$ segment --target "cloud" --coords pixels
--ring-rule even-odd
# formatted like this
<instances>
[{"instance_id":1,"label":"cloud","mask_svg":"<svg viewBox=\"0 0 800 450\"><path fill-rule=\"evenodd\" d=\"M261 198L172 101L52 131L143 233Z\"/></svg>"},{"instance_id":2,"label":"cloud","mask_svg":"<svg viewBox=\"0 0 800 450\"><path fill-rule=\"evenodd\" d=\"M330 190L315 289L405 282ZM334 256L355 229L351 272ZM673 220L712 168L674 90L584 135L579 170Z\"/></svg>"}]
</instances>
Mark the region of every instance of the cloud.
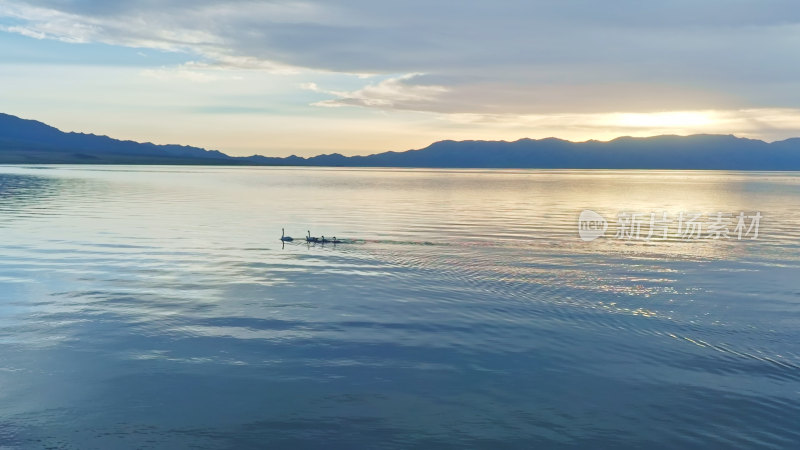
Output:
<instances>
[{"instance_id":1,"label":"cloud","mask_svg":"<svg viewBox=\"0 0 800 450\"><path fill-rule=\"evenodd\" d=\"M360 106L387 109L399 109L423 111L429 109L428 104L436 101L440 95L448 92L448 88L443 86L414 84L414 80L422 74L409 74L398 77L389 78L353 91L327 91L320 88L314 83L305 84L306 89L335 96L336 98L315 103L316 106L330 107L349 106Z\"/></svg>"},{"instance_id":2,"label":"cloud","mask_svg":"<svg viewBox=\"0 0 800 450\"><path fill-rule=\"evenodd\" d=\"M193 64L186 64L175 67L163 67L155 69L145 69L140 72L143 76L154 79L164 81L178 80L203 83L211 82L219 80L223 78L218 70L210 70L207 68Z\"/></svg>"},{"instance_id":3,"label":"cloud","mask_svg":"<svg viewBox=\"0 0 800 450\"><path fill-rule=\"evenodd\" d=\"M15 19L5 31L70 42L94 42L189 53L207 65L284 73L337 72L359 76L370 74L356 89L335 86L320 93L332 96L316 105L408 110L453 114L501 114L533 115L561 113L640 112L785 108L800 103L800 83L796 78L800 65L796 57L797 37L800 33L800 9L793 0L723 0L652 2L633 0L575 0L431 1L377 2L373 0L345 0L333 3L316 0L287 1L129 0L121 3L101 0L0 0L0 16Z\"/></svg>"}]
</instances>

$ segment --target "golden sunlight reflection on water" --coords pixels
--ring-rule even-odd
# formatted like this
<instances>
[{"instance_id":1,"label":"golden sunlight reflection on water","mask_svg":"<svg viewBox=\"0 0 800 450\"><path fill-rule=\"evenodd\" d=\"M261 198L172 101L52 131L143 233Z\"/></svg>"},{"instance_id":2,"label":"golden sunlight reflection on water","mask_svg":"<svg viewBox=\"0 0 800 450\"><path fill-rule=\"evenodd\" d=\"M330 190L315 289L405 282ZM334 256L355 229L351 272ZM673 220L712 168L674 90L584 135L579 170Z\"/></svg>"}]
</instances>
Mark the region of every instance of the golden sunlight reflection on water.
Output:
<instances>
[{"instance_id":1,"label":"golden sunlight reflection on water","mask_svg":"<svg viewBox=\"0 0 800 450\"><path fill-rule=\"evenodd\" d=\"M796 349L800 292L795 276L800 265L800 176L790 173L697 172L693 171L443 170L86 166L0 166L0 446L21 447L244 447L271 442L303 446L325 441L333 447L466 447L481 441L496 447L657 447L665 442L692 447L780 447L800 438L797 429L800 355ZM629 240L613 238L617 213L763 213L758 240ZM578 216L589 208L610 221L606 236L587 243L578 237ZM345 244L306 244L306 232L345 240ZM296 241L280 243L281 227Z\"/></svg>"}]
</instances>

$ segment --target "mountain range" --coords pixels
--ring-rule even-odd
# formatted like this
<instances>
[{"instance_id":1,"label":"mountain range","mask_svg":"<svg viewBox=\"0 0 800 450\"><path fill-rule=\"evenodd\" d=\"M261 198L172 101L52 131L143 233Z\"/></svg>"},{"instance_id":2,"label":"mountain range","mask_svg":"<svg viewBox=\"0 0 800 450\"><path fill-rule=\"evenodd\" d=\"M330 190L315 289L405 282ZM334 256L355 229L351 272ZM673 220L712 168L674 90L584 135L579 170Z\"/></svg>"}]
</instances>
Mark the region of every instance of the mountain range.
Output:
<instances>
[{"instance_id":1,"label":"mountain range","mask_svg":"<svg viewBox=\"0 0 800 450\"><path fill-rule=\"evenodd\" d=\"M439 141L423 149L400 152L386 152L363 156L345 156L334 153L307 158L291 156L285 158L260 156L232 157L219 151L180 145L160 145L119 140L92 134L64 132L40 122L0 113L0 164L174 164L384 167L475 168L592 168L615 169L698 169L721 170L800 170L800 137L770 143L727 135L658 136L643 138L623 137L608 141L572 142L555 138L539 139L522 139L515 141Z\"/></svg>"}]
</instances>

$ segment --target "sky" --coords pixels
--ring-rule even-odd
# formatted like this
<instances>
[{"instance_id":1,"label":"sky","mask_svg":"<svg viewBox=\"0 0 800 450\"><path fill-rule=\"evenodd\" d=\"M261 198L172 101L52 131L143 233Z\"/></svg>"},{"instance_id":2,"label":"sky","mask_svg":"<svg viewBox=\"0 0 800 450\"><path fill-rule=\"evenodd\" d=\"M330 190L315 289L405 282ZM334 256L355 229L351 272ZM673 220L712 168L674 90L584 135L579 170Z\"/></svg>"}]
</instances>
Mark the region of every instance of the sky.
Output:
<instances>
[{"instance_id":1,"label":"sky","mask_svg":"<svg viewBox=\"0 0 800 450\"><path fill-rule=\"evenodd\" d=\"M721 133L772 141L800 135L800 9L795 0L426 0L257 1L161 0L50 0L36 1L0 0L0 112L42 121L66 131L92 132L122 139L201 146L234 155L305 156L336 152L349 155L421 148L442 139L510 140L555 137L576 141L665 134Z\"/></svg>"}]
</instances>

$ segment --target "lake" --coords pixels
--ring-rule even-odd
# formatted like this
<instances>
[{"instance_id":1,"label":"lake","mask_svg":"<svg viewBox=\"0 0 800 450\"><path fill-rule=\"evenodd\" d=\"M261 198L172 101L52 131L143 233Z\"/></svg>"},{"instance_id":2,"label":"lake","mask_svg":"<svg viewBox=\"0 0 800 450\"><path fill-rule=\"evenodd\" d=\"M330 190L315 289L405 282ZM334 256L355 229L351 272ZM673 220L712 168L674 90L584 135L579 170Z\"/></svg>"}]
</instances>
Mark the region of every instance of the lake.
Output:
<instances>
[{"instance_id":1,"label":"lake","mask_svg":"<svg viewBox=\"0 0 800 450\"><path fill-rule=\"evenodd\" d=\"M800 431L800 174L753 172L554 170L438 170L89 166L0 166L0 448L453 448L798 448ZM632 213L641 213L645 223L668 213L667 238L619 233ZM579 215L589 209L607 221L608 231L596 240L580 239ZM677 226L693 212L705 213L702 234L681 237ZM727 237L706 235L717 212L725 213ZM344 240L342 244L306 244L306 232ZM296 241L280 242L281 228ZM735 232L740 212L747 227Z\"/></svg>"}]
</instances>

